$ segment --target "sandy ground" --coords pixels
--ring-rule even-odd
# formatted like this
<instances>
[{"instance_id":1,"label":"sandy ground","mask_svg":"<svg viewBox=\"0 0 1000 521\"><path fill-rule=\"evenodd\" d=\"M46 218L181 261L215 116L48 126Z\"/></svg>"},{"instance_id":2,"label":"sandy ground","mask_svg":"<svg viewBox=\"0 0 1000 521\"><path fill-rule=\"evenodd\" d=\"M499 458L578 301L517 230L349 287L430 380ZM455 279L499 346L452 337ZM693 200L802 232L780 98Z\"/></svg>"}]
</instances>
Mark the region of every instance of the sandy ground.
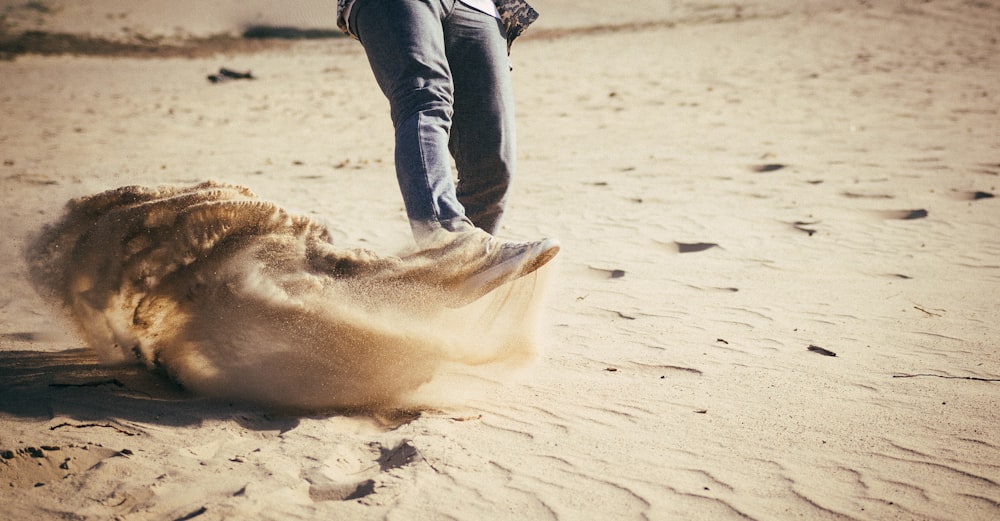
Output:
<instances>
[{"instance_id":1,"label":"sandy ground","mask_svg":"<svg viewBox=\"0 0 1000 521\"><path fill-rule=\"evenodd\" d=\"M58 218L67 199L128 184L193 183L212 178L245 185L264 198L328 223L336 243L394 253L411 240L393 175L386 108L356 43L346 39L306 41L261 52L160 59L22 55L0 64L0 192L4 235L0 258L0 497L4 519L790 519L996 519L1000 514L1000 305L1000 202L995 198L1000 180L1000 8L993 3L952 0L917 2L633 2L611 9L602 2L537 1L544 18L513 48L519 118L520 176L503 235L510 238L559 237L564 251L538 278L545 290L537 363L504 380L472 380L452 389L449 403L415 410L295 415L194 398L142 367L102 368L58 311L32 291L20 251L29 235ZM229 18L194 23L108 0L84 3L96 20L117 13L151 35L240 30ZM6 28L86 33L51 3L3 2ZM211 84L205 78L223 66L253 72L257 79ZM240 20L302 25L297 20L242 12Z\"/></svg>"}]
</instances>

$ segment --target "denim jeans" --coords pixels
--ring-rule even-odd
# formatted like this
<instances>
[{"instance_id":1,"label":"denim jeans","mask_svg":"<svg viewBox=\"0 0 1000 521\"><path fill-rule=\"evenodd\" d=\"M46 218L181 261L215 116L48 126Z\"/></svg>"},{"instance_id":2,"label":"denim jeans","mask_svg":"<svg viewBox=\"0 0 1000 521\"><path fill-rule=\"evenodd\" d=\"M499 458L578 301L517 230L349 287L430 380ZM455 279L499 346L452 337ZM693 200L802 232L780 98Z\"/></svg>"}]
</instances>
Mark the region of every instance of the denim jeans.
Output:
<instances>
[{"instance_id":1,"label":"denim jeans","mask_svg":"<svg viewBox=\"0 0 1000 521\"><path fill-rule=\"evenodd\" d=\"M476 226L494 235L500 226L515 165L514 105L506 36L502 23L494 17L471 8L457 0L357 0L351 10L349 25L362 44L378 84L388 100L395 133L395 163L397 178L415 238L419 244L441 231L464 231ZM452 158L458 173L457 185L451 170Z\"/></svg>"}]
</instances>

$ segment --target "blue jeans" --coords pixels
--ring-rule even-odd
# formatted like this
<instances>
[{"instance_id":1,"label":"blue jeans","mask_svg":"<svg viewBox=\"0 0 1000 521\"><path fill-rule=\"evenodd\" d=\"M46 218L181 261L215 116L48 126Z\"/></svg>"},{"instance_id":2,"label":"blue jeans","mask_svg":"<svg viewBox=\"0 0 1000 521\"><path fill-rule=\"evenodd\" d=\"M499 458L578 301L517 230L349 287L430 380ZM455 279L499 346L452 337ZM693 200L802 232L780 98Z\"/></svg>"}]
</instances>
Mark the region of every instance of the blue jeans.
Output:
<instances>
[{"instance_id":1,"label":"blue jeans","mask_svg":"<svg viewBox=\"0 0 1000 521\"><path fill-rule=\"evenodd\" d=\"M441 231L463 231L478 227L492 234L499 229L515 165L514 103L505 29L499 19L471 8L457 0L356 0L350 14L350 29L362 43L378 85L388 99L395 132L395 163L397 178L415 238L419 244ZM450 165L453 158L459 176L456 185Z\"/></svg>"}]
</instances>

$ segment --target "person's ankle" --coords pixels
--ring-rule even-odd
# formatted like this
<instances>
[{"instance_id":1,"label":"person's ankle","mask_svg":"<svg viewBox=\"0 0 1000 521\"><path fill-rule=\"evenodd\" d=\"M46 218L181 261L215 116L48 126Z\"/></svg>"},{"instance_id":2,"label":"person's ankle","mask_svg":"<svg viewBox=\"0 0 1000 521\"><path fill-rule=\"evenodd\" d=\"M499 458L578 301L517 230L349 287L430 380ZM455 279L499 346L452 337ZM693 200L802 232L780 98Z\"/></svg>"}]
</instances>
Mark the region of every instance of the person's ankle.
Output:
<instances>
[{"instance_id":1,"label":"person's ankle","mask_svg":"<svg viewBox=\"0 0 1000 521\"><path fill-rule=\"evenodd\" d=\"M414 238L420 250L433 249L449 243L464 235L469 237L480 234L489 235L476 227L466 218L457 218L450 221L436 222L410 222Z\"/></svg>"}]
</instances>

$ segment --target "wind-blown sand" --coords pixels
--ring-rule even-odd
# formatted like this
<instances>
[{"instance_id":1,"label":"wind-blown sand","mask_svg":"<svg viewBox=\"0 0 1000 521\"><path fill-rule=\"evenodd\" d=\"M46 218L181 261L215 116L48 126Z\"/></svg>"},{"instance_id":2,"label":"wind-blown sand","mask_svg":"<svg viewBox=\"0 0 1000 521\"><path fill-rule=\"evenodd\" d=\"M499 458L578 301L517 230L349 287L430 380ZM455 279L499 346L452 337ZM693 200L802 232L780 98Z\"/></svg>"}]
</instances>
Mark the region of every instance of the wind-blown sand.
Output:
<instances>
[{"instance_id":1,"label":"wind-blown sand","mask_svg":"<svg viewBox=\"0 0 1000 521\"><path fill-rule=\"evenodd\" d=\"M409 230L393 175L387 111L356 42L345 39L305 41L258 52L162 58L21 55L0 64L0 172L5 236L0 256L0 494L5 518L246 519L382 518L395 519L993 519L1000 515L1000 309L996 298L1000 285L1000 118L1000 8L988 2L632 2L608 9L606 2L536 1L543 18L512 49L519 117L520 174L503 235L510 238L559 237L564 251L528 288L512 288L514 300L538 305L538 359L521 371L454 374L447 384L423 390L423 406L301 415L195 396L142 366L104 367L60 311L32 289L22 250L44 225L58 221L68 200L126 185L191 185L211 178L248 187L261 198L326 226L333 244L391 255L410 250ZM184 21L198 13L177 9L170 18L107 0L87 3L97 13L125 12L137 33L200 36L242 30L245 19ZM5 27L121 37L120 29L72 26L69 7L48 13L6 1ZM220 67L253 72L256 80L206 81ZM257 12L246 19L278 25L302 23Z\"/></svg>"},{"instance_id":2,"label":"wind-blown sand","mask_svg":"<svg viewBox=\"0 0 1000 521\"><path fill-rule=\"evenodd\" d=\"M513 287L531 288L537 275L513 282L507 278L489 279L487 247L494 239L481 230L445 235L432 245L402 258L333 245L327 228L310 217L290 214L272 202L264 201L244 187L209 181L192 186L122 187L71 201L63 218L45 228L25 251L32 282L40 293L62 304L85 340L105 366L138 363L163 374L193 394L302 412L349 408L385 409L404 405L409 394L431 381L443 366L476 366L529 360L535 351L533 300L515 300ZM496 300L484 310L480 302Z\"/></svg>"}]
</instances>

